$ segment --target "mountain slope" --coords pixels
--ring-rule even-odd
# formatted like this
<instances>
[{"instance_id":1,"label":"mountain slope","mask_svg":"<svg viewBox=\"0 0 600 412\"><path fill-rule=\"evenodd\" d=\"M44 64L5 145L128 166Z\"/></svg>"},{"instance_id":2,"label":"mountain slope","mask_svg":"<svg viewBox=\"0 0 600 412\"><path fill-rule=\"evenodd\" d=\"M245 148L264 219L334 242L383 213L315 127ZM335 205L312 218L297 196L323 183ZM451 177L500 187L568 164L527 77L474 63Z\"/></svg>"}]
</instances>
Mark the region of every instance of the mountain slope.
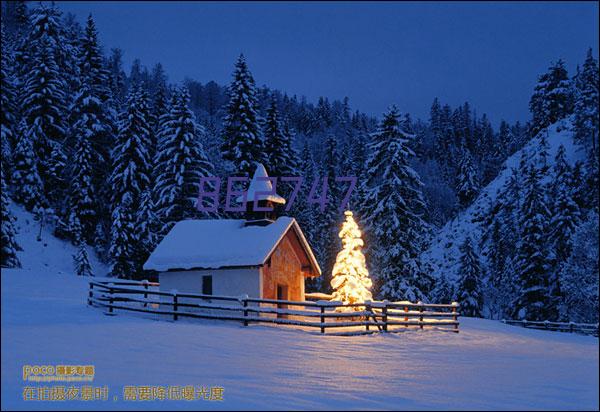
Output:
<instances>
[{"instance_id":1,"label":"mountain slope","mask_svg":"<svg viewBox=\"0 0 600 412\"><path fill-rule=\"evenodd\" d=\"M557 150L561 144L565 147L568 162L572 165L578 160L583 160L585 154L574 142L571 119L564 119L543 130L522 149L514 154L506 160L501 171L496 178L480 191L479 195L470 206L441 228L433 238L428 248L421 255L424 261L432 265L434 277L439 278L443 274L452 282L456 282L460 259L459 247L464 241L465 237L469 235L475 240L475 244L479 243L483 230L482 223L477 219L486 214L495 203L499 191L510 177L512 168L518 168L521 157L524 153L529 164L537 156L541 149L541 137L545 134L549 143L548 158L548 165L552 168Z\"/></svg>"},{"instance_id":2,"label":"mountain slope","mask_svg":"<svg viewBox=\"0 0 600 412\"><path fill-rule=\"evenodd\" d=\"M22 270L63 275L74 275L73 256L77 248L69 242L57 238L53 235L49 225L44 225L40 232L40 222L34 219L32 214L28 212L22 207L11 202L10 209L16 220L15 225L17 242L23 250L18 252L17 255L22 265ZM105 276L109 268L103 263L99 261L92 247L87 246L89 259L94 276Z\"/></svg>"}]
</instances>

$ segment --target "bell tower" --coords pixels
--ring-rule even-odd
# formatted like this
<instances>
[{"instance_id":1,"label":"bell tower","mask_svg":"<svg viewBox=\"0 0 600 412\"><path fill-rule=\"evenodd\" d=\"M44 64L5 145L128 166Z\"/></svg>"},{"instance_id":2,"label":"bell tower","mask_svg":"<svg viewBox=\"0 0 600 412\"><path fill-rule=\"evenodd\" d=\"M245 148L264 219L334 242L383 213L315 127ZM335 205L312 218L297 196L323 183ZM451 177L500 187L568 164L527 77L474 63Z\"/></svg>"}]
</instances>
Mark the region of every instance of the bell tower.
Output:
<instances>
[{"instance_id":1,"label":"bell tower","mask_svg":"<svg viewBox=\"0 0 600 412\"><path fill-rule=\"evenodd\" d=\"M260 163L256 163L257 166L247 192L245 220L246 219L245 225L258 225L262 226L270 224L277 219L279 210L286 202L284 198L278 195L272 185L266 170L264 166Z\"/></svg>"}]
</instances>

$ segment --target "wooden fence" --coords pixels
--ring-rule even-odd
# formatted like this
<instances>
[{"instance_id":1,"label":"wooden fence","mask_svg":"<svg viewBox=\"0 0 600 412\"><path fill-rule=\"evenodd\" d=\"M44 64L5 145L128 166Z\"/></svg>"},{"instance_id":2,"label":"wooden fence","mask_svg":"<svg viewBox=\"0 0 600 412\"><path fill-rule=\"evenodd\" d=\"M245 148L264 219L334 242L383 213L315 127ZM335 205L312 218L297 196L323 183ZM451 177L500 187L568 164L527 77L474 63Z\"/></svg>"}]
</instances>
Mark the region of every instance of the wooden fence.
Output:
<instances>
[{"instance_id":1,"label":"wooden fence","mask_svg":"<svg viewBox=\"0 0 600 412\"><path fill-rule=\"evenodd\" d=\"M577 323L569 322L534 321L522 320L503 320L501 321L506 324L520 326L527 328L557 331L575 333L598 336L598 323L594 324Z\"/></svg>"},{"instance_id":2,"label":"wooden fence","mask_svg":"<svg viewBox=\"0 0 600 412\"><path fill-rule=\"evenodd\" d=\"M320 329L320 333L325 333L327 329L337 328L337 334L361 334L379 332L394 332L404 330L409 327L421 329L433 329L459 332L459 305L455 302L451 304L429 304L404 302L370 301L358 304L344 304L340 302L320 301L293 301L253 298L246 296L239 297L208 295L160 291L156 289L160 284L146 281L89 281L88 305L105 308L105 314L114 315L117 310L140 312L166 316L175 321L182 317L239 321L246 326L250 323L267 323Z\"/></svg>"}]
</instances>

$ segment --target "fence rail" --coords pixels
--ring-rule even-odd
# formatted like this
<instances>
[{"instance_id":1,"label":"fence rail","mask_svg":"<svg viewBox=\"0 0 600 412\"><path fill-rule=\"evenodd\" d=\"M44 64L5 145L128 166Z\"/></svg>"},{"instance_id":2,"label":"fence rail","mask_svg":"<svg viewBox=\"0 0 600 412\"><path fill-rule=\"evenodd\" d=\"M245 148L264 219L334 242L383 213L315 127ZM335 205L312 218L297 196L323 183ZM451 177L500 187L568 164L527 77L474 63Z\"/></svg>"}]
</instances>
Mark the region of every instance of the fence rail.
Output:
<instances>
[{"instance_id":1,"label":"fence rail","mask_svg":"<svg viewBox=\"0 0 600 412\"><path fill-rule=\"evenodd\" d=\"M510 325L521 326L527 328L575 333L591 335L598 337L598 323L594 324L583 323L563 322L541 321L515 320L504 320L503 318L502 322Z\"/></svg>"},{"instance_id":2,"label":"fence rail","mask_svg":"<svg viewBox=\"0 0 600 412\"><path fill-rule=\"evenodd\" d=\"M363 303L347 304L329 301L296 301L227 296L180 293L174 290L169 292L157 290L159 283L144 281L89 281L88 305L104 308L107 315L114 315L116 310L147 313L166 316L176 321L180 317L240 321L246 326L250 323L265 323L316 328L322 333L331 328L341 329L348 328L342 334L359 334L379 332L396 332L410 327L445 330L459 333L459 306L455 301L451 304L432 304L405 302L369 301Z\"/></svg>"}]
</instances>

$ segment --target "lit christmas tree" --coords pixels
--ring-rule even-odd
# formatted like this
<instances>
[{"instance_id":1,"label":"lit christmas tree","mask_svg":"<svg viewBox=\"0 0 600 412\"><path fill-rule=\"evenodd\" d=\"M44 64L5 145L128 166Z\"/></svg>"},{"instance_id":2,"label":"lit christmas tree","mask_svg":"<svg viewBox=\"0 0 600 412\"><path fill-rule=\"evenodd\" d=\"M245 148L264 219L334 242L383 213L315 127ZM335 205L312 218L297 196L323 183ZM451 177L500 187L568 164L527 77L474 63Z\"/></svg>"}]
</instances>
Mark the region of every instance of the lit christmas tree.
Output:
<instances>
[{"instance_id":1,"label":"lit christmas tree","mask_svg":"<svg viewBox=\"0 0 600 412\"><path fill-rule=\"evenodd\" d=\"M358 303L373 299L370 290L372 283L366 266L365 257L362 252L363 242L359 228L353 217L353 213L350 210L345 212L346 219L338 236L342 239L342 249L337 255L335 264L333 268L331 284L334 290L332 300L347 303ZM358 307L354 310L360 310Z\"/></svg>"}]
</instances>

